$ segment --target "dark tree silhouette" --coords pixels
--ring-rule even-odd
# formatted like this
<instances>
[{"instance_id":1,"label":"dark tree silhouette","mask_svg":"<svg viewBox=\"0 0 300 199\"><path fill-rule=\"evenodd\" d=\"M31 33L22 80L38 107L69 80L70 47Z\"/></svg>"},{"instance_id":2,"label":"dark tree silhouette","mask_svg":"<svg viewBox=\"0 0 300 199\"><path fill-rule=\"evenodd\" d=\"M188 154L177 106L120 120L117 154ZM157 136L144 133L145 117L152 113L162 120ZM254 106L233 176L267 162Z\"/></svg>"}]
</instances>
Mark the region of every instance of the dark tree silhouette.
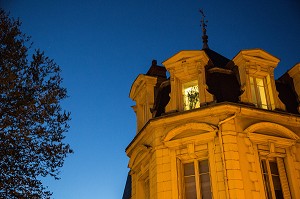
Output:
<instances>
[{"instance_id":1,"label":"dark tree silhouette","mask_svg":"<svg viewBox=\"0 0 300 199\"><path fill-rule=\"evenodd\" d=\"M60 76L60 68L54 61L45 56L43 52L31 49L30 37L24 34L20 31L21 21L10 18L4 10L0 9L0 198L11 199L31 198L35 199L42 198L50 198L51 194L41 182L42 177L51 176L58 180L59 169L63 166L65 157L72 152L69 145L62 142L64 138L64 133L69 129L68 122L70 119L70 114L61 108L60 102L67 97L67 92L65 88L61 87L62 78Z\"/></svg>"}]
</instances>

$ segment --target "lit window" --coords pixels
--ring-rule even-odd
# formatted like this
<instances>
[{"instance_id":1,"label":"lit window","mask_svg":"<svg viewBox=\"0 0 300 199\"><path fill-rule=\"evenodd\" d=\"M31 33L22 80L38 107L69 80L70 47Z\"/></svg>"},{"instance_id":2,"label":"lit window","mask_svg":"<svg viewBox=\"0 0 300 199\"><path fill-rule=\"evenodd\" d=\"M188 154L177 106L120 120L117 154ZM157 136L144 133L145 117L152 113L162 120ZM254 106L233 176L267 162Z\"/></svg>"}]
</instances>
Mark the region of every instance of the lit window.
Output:
<instances>
[{"instance_id":1,"label":"lit window","mask_svg":"<svg viewBox=\"0 0 300 199\"><path fill-rule=\"evenodd\" d=\"M196 161L189 163L187 163L183 164L184 176L184 185L185 199L210 199L212 198L211 189L210 178L209 165L209 161L207 160L202 160L200 161Z\"/></svg>"},{"instance_id":2,"label":"lit window","mask_svg":"<svg viewBox=\"0 0 300 199\"><path fill-rule=\"evenodd\" d=\"M261 161L261 165L264 183L265 188L266 196L269 199L280 199L287 198L283 196L290 196L289 190L288 183L284 166L284 163L282 158L276 158L271 159L262 159Z\"/></svg>"},{"instance_id":3,"label":"lit window","mask_svg":"<svg viewBox=\"0 0 300 199\"><path fill-rule=\"evenodd\" d=\"M266 93L267 89L266 85L265 80L264 78L252 77L250 77L251 93L252 97L252 101L257 107L265 109L268 109L268 102L267 95Z\"/></svg>"},{"instance_id":4,"label":"lit window","mask_svg":"<svg viewBox=\"0 0 300 199\"><path fill-rule=\"evenodd\" d=\"M196 80L189 82L183 84L182 87L183 100L184 110L189 110L200 107L199 96L198 81Z\"/></svg>"}]
</instances>

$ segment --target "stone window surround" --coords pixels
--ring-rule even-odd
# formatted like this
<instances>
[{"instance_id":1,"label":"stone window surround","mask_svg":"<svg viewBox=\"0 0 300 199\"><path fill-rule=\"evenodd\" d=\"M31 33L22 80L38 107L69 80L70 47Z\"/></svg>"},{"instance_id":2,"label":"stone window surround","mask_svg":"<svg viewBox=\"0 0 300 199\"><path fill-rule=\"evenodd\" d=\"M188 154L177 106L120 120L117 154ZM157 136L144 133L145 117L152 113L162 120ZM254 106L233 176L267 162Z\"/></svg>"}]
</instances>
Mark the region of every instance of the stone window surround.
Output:
<instances>
[{"instance_id":1,"label":"stone window surround","mask_svg":"<svg viewBox=\"0 0 300 199\"><path fill-rule=\"evenodd\" d=\"M254 150L255 160L256 169L258 173L262 174L262 171L260 163L261 158L271 157L273 158L280 157L284 159L286 169L288 170L287 175L290 192L293 198L297 198L295 196L300 194L297 186L298 184L297 180L294 175L291 175L296 173L294 164L293 153L295 145L299 138L296 134L287 128L281 125L275 123L267 122L262 122L253 124L248 127L244 131L251 142ZM264 196L266 196L263 179L262 175L259 175L259 182L260 190L262 191ZM269 151L260 151L258 148L259 145L269 145ZM277 148L285 149L285 153L278 153L276 149ZM265 130L269 134L261 134ZM270 130L274 132L274 134L270 136Z\"/></svg>"}]
</instances>

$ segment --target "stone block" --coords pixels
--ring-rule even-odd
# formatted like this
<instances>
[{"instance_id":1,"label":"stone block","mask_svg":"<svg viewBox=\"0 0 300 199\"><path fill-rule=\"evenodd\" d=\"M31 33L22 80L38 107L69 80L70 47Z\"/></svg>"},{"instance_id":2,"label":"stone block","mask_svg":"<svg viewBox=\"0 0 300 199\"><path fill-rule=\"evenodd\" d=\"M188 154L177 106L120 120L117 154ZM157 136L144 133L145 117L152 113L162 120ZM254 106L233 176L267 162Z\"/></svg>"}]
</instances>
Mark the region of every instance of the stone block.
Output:
<instances>
[{"instance_id":1,"label":"stone block","mask_svg":"<svg viewBox=\"0 0 300 199\"><path fill-rule=\"evenodd\" d=\"M162 165L163 169L163 172L171 171L171 164L164 164Z\"/></svg>"},{"instance_id":2,"label":"stone block","mask_svg":"<svg viewBox=\"0 0 300 199\"><path fill-rule=\"evenodd\" d=\"M216 165L216 169L217 173L218 171L222 171L223 169L223 167L222 162L218 162L214 165Z\"/></svg>"},{"instance_id":3,"label":"stone block","mask_svg":"<svg viewBox=\"0 0 300 199\"><path fill-rule=\"evenodd\" d=\"M215 162L222 162L222 158L221 154L216 154L215 157Z\"/></svg>"},{"instance_id":4,"label":"stone block","mask_svg":"<svg viewBox=\"0 0 300 199\"><path fill-rule=\"evenodd\" d=\"M223 172L216 172L217 177L217 181L224 181L224 176Z\"/></svg>"},{"instance_id":5,"label":"stone block","mask_svg":"<svg viewBox=\"0 0 300 199\"><path fill-rule=\"evenodd\" d=\"M171 172L165 172L161 174L163 178L164 183L166 181L170 181L171 179Z\"/></svg>"},{"instance_id":6,"label":"stone block","mask_svg":"<svg viewBox=\"0 0 300 199\"><path fill-rule=\"evenodd\" d=\"M240 169L240 162L237 160L227 160L225 161L227 169Z\"/></svg>"},{"instance_id":7,"label":"stone block","mask_svg":"<svg viewBox=\"0 0 300 199\"><path fill-rule=\"evenodd\" d=\"M227 170L227 176L229 180L241 180L242 179L242 175L240 170Z\"/></svg>"},{"instance_id":8,"label":"stone block","mask_svg":"<svg viewBox=\"0 0 300 199\"><path fill-rule=\"evenodd\" d=\"M229 190L234 189L243 189L244 188L243 185L243 181L241 180L228 180L228 184Z\"/></svg>"},{"instance_id":9,"label":"stone block","mask_svg":"<svg viewBox=\"0 0 300 199\"><path fill-rule=\"evenodd\" d=\"M156 154L155 152L157 158L164 156L163 155L163 150L161 149L156 150Z\"/></svg>"},{"instance_id":10,"label":"stone block","mask_svg":"<svg viewBox=\"0 0 300 199\"><path fill-rule=\"evenodd\" d=\"M224 135L223 138L223 142L224 144L231 143L237 143L237 139L236 136L230 135Z\"/></svg>"},{"instance_id":11,"label":"stone block","mask_svg":"<svg viewBox=\"0 0 300 199\"><path fill-rule=\"evenodd\" d=\"M228 160L239 160L239 153L238 152L228 151L226 152L224 152L225 157L225 161Z\"/></svg>"},{"instance_id":12,"label":"stone block","mask_svg":"<svg viewBox=\"0 0 300 199\"><path fill-rule=\"evenodd\" d=\"M224 151L238 151L238 147L237 144L224 144Z\"/></svg>"},{"instance_id":13,"label":"stone block","mask_svg":"<svg viewBox=\"0 0 300 199\"><path fill-rule=\"evenodd\" d=\"M222 131L233 131L234 132L236 128L235 129L235 124L233 119L232 121L228 121L228 122L222 124Z\"/></svg>"},{"instance_id":14,"label":"stone block","mask_svg":"<svg viewBox=\"0 0 300 199\"><path fill-rule=\"evenodd\" d=\"M158 165L162 165L163 163L163 157L160 157L156 159L156 164Z\"/></svg>"},{"instance_id":15,"label":"stone block","mask_svg":"<svg viewBox=\"0 0 300 199\"><path fill-rule=\"evenodd\" d=\"M244 199L245 197L244 191L242 190L236 189L232 189L230 190L229 191L229 195L230 199Z\"/></svg>"},{"instance_id":16,"label":"stone block","mask_svg":"<svg viewBox=\"0 0 300 199\"><path fill-rule=\"evenodd\" d=\"M163 192L164 190L164 188L163 183L165 182L158 182L157 185L157 192Z\"/></svg>"},{"instance_id":17,"label":"stone block","mask_svg":"<svg viewBox=\"0 0 300 199\"><path fill-rule=\"evenodd\" d=\"M169 156L169 149L163 149L163 156Z\"/></svg>"},{"instance_id":18,"label":"stone block","mask_svg":"<svg viewBox=\"0 0 300 199\"><path fill-rule=\"evenodd\" d=\"M260 193L256 191L252 191L252 198L258 198L256 199L260 198Z\"/></svg>"},{"instance_id":19,"label":"stone block","mask_svg":"<svg viewBox=\"0 0 300 199\"><path fill-rule=\"evenodd\" d=\"M226 190L225 189L225 185L223 180L222 182L218 182L217 185L218 189L217 187L218 191Z\"/></svg>"},{"instance_id":20,"label":"stone block","mask_svg":"<svg viewBox=\"0 0 300 199\"><path fill-rule=\"evenodd\" d=\"M249 178L250 180L256 182L254 181L258 181L258 177L256 172L248 172L249 176Z\"/></svg>"},{"instance_id":21,"label":"stone block","mask_svg":"<svg viewBox=\"0 0 300 199\"><path fill-rule=\"evenodd\" d=\"M246 154L246 157L249 163L250 161L251 163L255 162L255 156L251 154Z\"/></svg>"},{"instance_id":22,"label":"stone block","mask_svg":"<svg viewBox=\"0 0 300 199\"><path fill-rule=\"evenodd\" d=\"M166 191L164 192L163 193L163 199L171 199L172 197L172 192L170 191Z\"/></svg>"},{"instance_id":23,"label":"stone block","mask_svg":"<svg viewBox=\"0 0 300 199\"><path fill-rule=\"evenodd\" d=\"M162 160L163 158L162 163L163 164L171 163L170 162L170 157L168 156L163 156Z\"/></svg>"},{"instance_id":24,"label":"stone block","mask_svg":"<svg viewBox=\"0 0 300 199\"><path fill-rule=\"evenodd\" d=\"M226 191L218 191L219 199L226 199Z\"/></svg>"},{"instance_id":25,"label":"stone block","mask_svg":"<svg viewBox=\"0 0 300 199\"><path fill-rule=\"evenodd\" d=\"M164 191L168 191L172 190L172 185L171 181L166 181L168 182L163 182L163 185Z\"/></svg>"}]
</instances>

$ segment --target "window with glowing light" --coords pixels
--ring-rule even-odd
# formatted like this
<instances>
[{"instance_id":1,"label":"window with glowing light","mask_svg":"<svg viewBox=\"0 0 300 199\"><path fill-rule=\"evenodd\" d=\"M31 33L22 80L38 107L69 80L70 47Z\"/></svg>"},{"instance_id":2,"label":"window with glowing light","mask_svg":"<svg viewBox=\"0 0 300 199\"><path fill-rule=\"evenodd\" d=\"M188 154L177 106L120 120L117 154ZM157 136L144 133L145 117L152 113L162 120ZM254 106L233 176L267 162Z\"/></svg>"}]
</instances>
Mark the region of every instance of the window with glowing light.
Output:
<instances>
[{"instance_id":1,"label":"window with glowing light","mask_svg":"<svg viewBox=\"0 0 300 199\"><path fill-rule=\"evenodd\" d=\"M254 77L250 76L250 83L251 91L252 101L255 105L257 107L265 109L270 109L269 101L268 97L269 97L267 90L268 92L267 84L265 78Z\"/></svg>"},{"instance_id":2,"label":"window with glowing light","mask_svg":"<svg viewBox=\"0 0 300 199\"><path fill-rule=\"evenodd\" d=\"M183 102L184 110L189 110L194 109L200 107L199 93L198 82L199 81L196 80L182 84L182 88Z\"/></svg>"},{"instance_id":3,"label":"window with glowing light","mask_svg":"<svg viewBox=\"0 0 300 199\"><path fill-rule=\"evenodd\" d=\"M184 180L183 178L184 189L184 193L185 199L210 199L212 198L211 187L210 172L209 167L209 163L208 159L204 160L194 160L193 162L185 163L183 165L183 172Z\"/></svg>"}]
</instances>

